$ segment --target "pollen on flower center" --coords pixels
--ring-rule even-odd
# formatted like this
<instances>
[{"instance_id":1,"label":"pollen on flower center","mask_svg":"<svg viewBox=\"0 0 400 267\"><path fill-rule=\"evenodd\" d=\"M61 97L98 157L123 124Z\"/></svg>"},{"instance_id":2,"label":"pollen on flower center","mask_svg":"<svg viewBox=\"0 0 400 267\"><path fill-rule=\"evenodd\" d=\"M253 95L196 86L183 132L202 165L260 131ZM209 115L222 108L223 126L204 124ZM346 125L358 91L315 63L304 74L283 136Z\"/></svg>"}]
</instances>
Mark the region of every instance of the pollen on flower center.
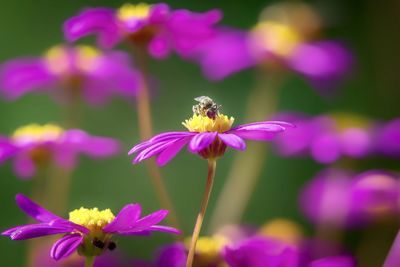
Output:
<instances>
[{"instance_id":1,"label":"pollen on flower center","mask_svg":"<svg viewBox=\"0 0 400 267\"><path fill-rule=\"evenodd\" d=\"M191 132L217 132L222 133L228 131L231 127L234 121L234 118L232 117L229 118L228 116L221 114L216 115L215 119L210 118L206 116L198 115L194 114L190 119L184 120L186 121L181 123Z\"/></svg>"},{"instance_id":2,"label":"pollen on flower center","mask_svg":"<svg viewBox=\"0 0 400 267\"><path fill-rule=\"evenodd\" d=\"M266 21L258 23L254 28L253 32L257 38L259 38L262 44L262 46L276 54L282 56L289 56L301 40L299 34L293 29L289 26L284 24L270 21Z\"/></svg>"},{"instance_id":3,"label":"pollen on flower center","mask_svg":"<svg viewBox=\"0 0 400 267\"><path fill-rule=\"evenodd\" d=\"M97 208L89 209L81 207L80 209L76 209L69 213L69 221L83 226L91 230L100 230L114 220L115 216L110 209L100 210Z\"/></svg>"},{"instance_id":4,"label":"pollen on flower center","mask_svg":"<svg viewBox=\"0 0 400 267\"><path fill-rule=\"evenodd\" d=\"M52 141L56 140L63 134L64 130L60 127L56 125L52 124L38 125L40 124L30 124L19 128L12 134L12 138L15 142L19 143L42 142L48 141Z\"/></svg>"},{"instance_id":5,"label":"pollen on flower center","mask_svg":"<svg viewBox=\"0 0 400 267\"><path fill-rule=\"evenodd\" d=\"M125 4L120 8L118 9L117 16L120 20L125 21L133 18L138 19L143 19L149 16L151 5L149 5L145 3L140 3L136 5L132 4Z\"/></svg>"},{"instance_id":6,"label":"pollen on flower center","mask_svg":"<svg viewBox=\"0 0 400 267\"><path fill-rule=\"evenodd\" d=\"M214 236L210 237L204 236L205 237L201 237L197 240L196 249L196 254L198 254L202 261L208 262L208 261L212 262L219 258L221 249L227 244L227 240L221 236ZM185 243L190 245L190 241L188 238Z\"/></svg>"}]
</instances>

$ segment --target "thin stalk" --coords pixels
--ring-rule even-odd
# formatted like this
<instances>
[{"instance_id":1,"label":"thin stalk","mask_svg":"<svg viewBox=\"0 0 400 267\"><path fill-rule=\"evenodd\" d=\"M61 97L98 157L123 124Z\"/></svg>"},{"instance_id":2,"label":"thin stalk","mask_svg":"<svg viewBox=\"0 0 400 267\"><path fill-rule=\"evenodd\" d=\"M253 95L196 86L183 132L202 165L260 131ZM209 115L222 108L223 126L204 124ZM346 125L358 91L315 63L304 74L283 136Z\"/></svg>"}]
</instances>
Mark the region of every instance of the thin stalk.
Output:
<instances>
[{"instance_id":1,"label":"thin stalk","mask_svg":"<svg viewBox=\"0 0 400 267\"><path fill-rule=\"evenodd\" d=\"M211 158L208 162L208 172L205 190L203 196L199 213L198 214L195 226L193 232L190 244L188 256L186 264L186 267L192 267L196 248L196 244L201 230L202 225L205 215L208 204L212 189L215 175L216 167L216 160Z\"/></svg>"},{"instance_id":2,"label":"thin stalk","mask_svg":"<svg viewBox=\"0 0 400 267\"><path fill-rule=\"evenodd\" d=\"M133 51L136 56L139 70L140 70L142 79L141 83L141 87L137 97L137 108L140 136L142 140L146 140L152 137L153 133L152 120L149 91L147 63L146 52L142 49L138 49ZM167 219L173 227L179 228L179 222L175 210L163 179L162 174L159 168L156 164L154 160L149 160L146 164L147 170L150 176L153 187L161 207L170 211L169 215Z\"/></svg>"},{"instance_id":3,"label":"thin stalk","mask_svg":"<svg viewBox=\"0 0 400 267\"><path fill-rule=\"evenodd\" d=\"M95 259L95 257L93 256L89 257L88 255L85 260L85 267L93 267Z\"/></svg>"},{"instance_id":4,"label":"thin stalk","mask_svg":"<svg viewBox=\"0 0 400 267\"><path fill-rule=\"evenodd\" d=\"M256 187L257 182L266 160L268 152L267 146L259 143L250 143L247 147L246 151L236 154L234 158L233 163L222 191L217 200L216 206L211 217L210 228L212 232L217 230L222 225L239 222L250 200L252 193ZM279 71L271 72L267 75L265 69L258 69L257 84L255 88L251 91L247 101L247 109L246 122L252 122L260 120L265 120L275 112L278 102L278 96L279 90L282 80L282 75Z\"/></svg>"}]
</instances>

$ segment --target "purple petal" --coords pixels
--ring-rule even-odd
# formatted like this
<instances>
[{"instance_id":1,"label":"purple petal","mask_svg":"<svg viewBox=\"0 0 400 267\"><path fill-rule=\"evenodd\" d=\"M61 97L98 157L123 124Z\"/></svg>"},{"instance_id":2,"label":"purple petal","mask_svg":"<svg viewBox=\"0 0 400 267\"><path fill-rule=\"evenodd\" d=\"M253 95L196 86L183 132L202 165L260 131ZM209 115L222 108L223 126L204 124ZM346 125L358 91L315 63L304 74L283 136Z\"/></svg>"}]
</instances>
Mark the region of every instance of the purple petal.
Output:
<instances>
[{"instance_id":1,"label":"purple petal","mask_svg":"<svg viewBox=\"0 0 400 267\"><path fill-rule=\"evenodd\" d=\"M223 134L219 133L218 136L225 144L235 149L241 150L245 150L246 148L246 144L243 139L234 134Z\"/></svg>"},{"instance_id":2,"label":"purple petal","mask_svg":"<svg viewBox=\"0 0 400 267\"><path fill-rule=\"evenodd\" d=\"M178 235L182 233L183 232L178 229L172 227L156 225L154 225L150 227L149 230L154 231L156 231L168 233L178 234Z\"/></svg>"},{"instance_id":3,"label":"purple petal","mask_svg":"<svg viewBox=\"0 0 400 267\"><path fill-rule=\"evenodd\" d=\"M128 204L123 208L112 222L103 228L103 231L110 233L115 232L122 231L133 226L139 218L141 213L141 206L138 204Z\"/></svg>"},{"instance_id":4,"label":"purple petal","mask_svg":"<svg viewBox=\"0 0 400 267\"><path fill-rule=\"evenodd\" d=\"M15 99L29 92L37 90L43 90L47 89L56 81L56 77L51 74L46 67L45 63L40 59L16 59L6 63L2 66L1 75L1 87L5 96L10 99Z\"/></svg>"},{"instance_id":5,"label":"purple petal","mask_svg":"<svg viewBox=\"0 0 400 267\"><path fill-rule=\"evenodd\" d=\"M204 133L199 133L193 137L189 144L189 150L194 153L198 152L206 148L214 141L217 136L218 133L216 132L202 132Z\"/></svg>"},{"instance_id":6,"label":"purple petal","mask_svg":"<svg viewBox=\"0 0 400 267\"><path fill-rule=\"evenodd\" d=\"M230 130L229 133L233 134L240 137L244 139L260 141L269 141L273 139L276 136L277 132L259 131L239 130Z\"/></svg>"},{"instance_id":7,"label":"purple petal","mask_svg":"<svg viewBox=\"0 0 400 267\"><path fill-rule=\"evenodd\" d=\"M41 223L43 224L33 224L20 227L10 234L9 235L12 240L22 240L34 238L44 236L58 234L68 233L72 230L69 228L56 226L52 226L46 223Z\"/></svg>"},{"instance_id":8,"label":"purple petal","mask_svg":"<svg viewBox=\"0 0 400 267\"><path fill-rule=\"evenodd\" d=\"M13 144L9 138L0 136L0 163L1 163L15 155L15 154L18 150L18 148Z\"/></svg>"},{"instance_id":9,"label":"purple petal","mask_svg":"<svg viewBox=\"0 0 400 267\"><path fill-rule=\"evenodd\" d=\"M189 142L189 138L184 138L180 140L175 142L174 144L167 148L159 154L156 161L159 166L163 166L168 163L171 159L175 157L178 152Z\"/></svg>"},{"instance_id":10,"label":"purple petal","mask_svg":"<svg viewBox=\"0 0 400 267\"><path fill-rule=\"evenodd\" d=\"M52 247L50 252L50 256L55 260L59 260L70 255L77 250L78 246L82 243L84 238L81 234L77 233L78 234L69 234L58 240Z\"/></svg>"},{"instance_id":11,"label":"purple petal","mask_svg":"<svg viewBox=\"0 0 400 267\"><path fill-rule=\"evenodd\" d=\"M385 260L383 267L396 267L400 261L400 231L399 231L396 236L388 254Z\"/></svg>"},{"instance_id":12,"label":"purple petal","mask_svg":"<svg viewBox=\"0 0 400 267\"><path fill-rule=\"evenodd\" d=\"M150 227L160 222L167 216L169 212L166 210L159 210L147 216L146 216L139 220L135 222L135 223L129 230L121 231L119 232L121 233L125 233L125 234L149 230Z\"/></svg>"},{"instance_id":13,"label":"purple petal","mask_svg":"<svg viewBox=\"0 0 400 267\"><path fill-rule=\"evenodd\" d=\"M58 220L63 219L58 216L45 209L31 200L27 197L22 194L17 194L16 197L16 202L20 209L24 212L29 216L38 221L43 222L49 222L54 220Z\"/></svg>"},{"instance_id":14,"label":"purple petal","mask_svg":"<svg viewBox=\"0 0 400 267\"><path fill-rule=\"evenodd\" d=\"M75 41L78 39L87 35L96 34L98 37L98 41L99 45L105 48L110 48L120 41L121 37L115 17L115 10L108 8L92 8L86 10L82 12L77 16L71 18L66 21L63 26L65 38L69 41Z\"/></svg>"},{"instance_id":15,"label":"purple petal","mask_svg":"<svg viewBox=\"0 0 400 267\"><path fill-rule=\"evenodd\" d=\"M140 152L137 156L133 161L133 164L135 164L146 159L147 159L160 153L167 148L172 145L177 141L175 140L171 140L173 141L168 141L157 143L155 143L151 146Z\"/></svg>"},{"instance_id":16,"label":"purple petal","mask_svg":"<svg viewBox=\"0 0 400 267\"><path fill-rule=\"evenodd\" d=\"M35 175L36 171L36 167L34 162L32 160L28 155L24 153L20 153L14 160L13 168L15 172L19 177L23 179L27 179L31 178Z\"/></svg>"}]
</instances>

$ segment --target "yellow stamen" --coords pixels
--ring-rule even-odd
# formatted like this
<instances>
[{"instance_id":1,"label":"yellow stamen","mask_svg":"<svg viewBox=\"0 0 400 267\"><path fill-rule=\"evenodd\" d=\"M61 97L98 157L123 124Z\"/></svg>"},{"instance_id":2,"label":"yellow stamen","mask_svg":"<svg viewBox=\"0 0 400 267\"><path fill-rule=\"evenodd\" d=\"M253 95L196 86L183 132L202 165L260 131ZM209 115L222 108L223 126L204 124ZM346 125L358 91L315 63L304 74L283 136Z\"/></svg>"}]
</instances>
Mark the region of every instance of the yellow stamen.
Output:
<instances>
[{"instance_id":1,"label":"yellow stamen","mask_svg":"<svg viewBox=\"0 0 400 267\"><path fill-rule=\"evenodd\" d=\"M234 118L232 117L229 118L228 116L222 114L218 114L214 119L207 117L208 116L195 115L191 118L182 123L190 132L218 132L222 133L228 131L231 127L234 121Z\"/></svg>"},{"instance_id":2,"label":"yellow stamen","mask_svg":"<svg viewBox=\"0 0 400 267\"><path fill-rule=\"evenodd\" d=\"M134 18L139 19L143 19L149 16L151 7L152 6L145 3L140 3L136 5L127 3L129 4L125 4L120 8L119 8L117 12L117 16L120 20L125 21Z\"/></svg>"},{"instance_id":3,"label":"yellow stamen","mask_svg":"<svg viewBox=\"0 0 400 267\"><path fill-rule=\"evenodd\" d=\"M199 258L199 262L200 261L204 263L214 263L220 259L220 253L222 249L229 242L224 237L217 235L210 237L205 236L201 237L197 240L196 250L196 254ZM190 238L185 239L185 245L188 247L190 243Z\"/></svg>"},{"instance_id":4,"label":"yellow stamen","mask_svg":"<svg viewBox=\"0 0 400 267\"><path fill-rule=\"evenodd\" d=\"M38 125L40 124L31 124L18 128L12 135L12 139L17 142L36 142L51 141L56 140L63 134L64 130L60 127L56 125L52 124Z\"/></svg>"},{"instance_id":5,"label":"yellow stamen","mask_svg":"<svg viewBox=\"0 0 400 267\"><path fill-rule=\"evenodd\" d=\"M300 35L291 27L282 23L275 22L271 21L262 21L257 24L253 29L254 36L259 39L263 47L264 47L269 51L281 56L289 56L301 41Z\"/></svg>"},{"instance_id":6,"label":"yellow stamen","mask_svg":"<svg viewBox=\"0 0 400 267\"><path fill-rule=\"evenodd\" d=\"M291 244L295 244L293 245L299 244L303 237L303 232L300 226L296 223L292 221L283 218L279 218L270 221L263 225L259 230L259 234L263 236L271 237L285 242Z\"/></svg>"},{"instance_id":7,"label":"yellow stamen","mask_svg":"<svg viewBox=\"0 0 400 267\"><path fill-rule=\"evenodd\" d=\"M115 218L114 214L112 213L110 209L98 210L98 208L88 209L81 207L80 209L76 209L69 213L69 221L83 226L87 228L92 231L100 230L114 220Z\"/></svg>"},{"instance_id":8,"label":"yellow stamen","mask_svg":"<svg viewBox=\"0 0 400 267\"><path fill-rule=\"evenodd\" d=\"M101 54L101 52L97 49L93 47L85 45L80 45L76 47L77 55L77 64L76 62L78 69L79 69L83 71L90 71L97 67L97 60Z\"/></svg>"},{"instance_id":9,"label":"yellow stamen","mask_svg":"<svg viewBox=\"0 0 400 267\"><path fill-rule=\"evenodd\" d=\"M338 131L341 131L350 128L361 128L366 129L370 127L371 123L368 119L354 114L348 113L335 113L331 115L334 119L336 123L336 127Z\"/></svg>"},{"instance_id":10,"label":"yellow stamen","mask_svg":"<svg viewBox=\"0 0 400 267\"><path fill-rule=\"evenodd\" d=\"M68 56L68 54L64 46L60 45L51 48L46 52L44 57L45 57L47 64L47 66L52 73L59 74L68 71L70 64L70 60Z\"/></svg>"}]
</instances>

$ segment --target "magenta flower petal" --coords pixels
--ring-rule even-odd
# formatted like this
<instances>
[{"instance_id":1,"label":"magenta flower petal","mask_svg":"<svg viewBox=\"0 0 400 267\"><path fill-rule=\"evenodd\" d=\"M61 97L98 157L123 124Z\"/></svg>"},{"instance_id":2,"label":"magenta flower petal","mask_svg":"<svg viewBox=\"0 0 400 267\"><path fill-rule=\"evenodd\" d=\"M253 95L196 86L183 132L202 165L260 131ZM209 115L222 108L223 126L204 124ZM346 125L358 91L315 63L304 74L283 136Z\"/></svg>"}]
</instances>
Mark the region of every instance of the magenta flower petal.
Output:
<instances>
[{"instance_id":1,"label":"magenta flower petal","mask_svg":"<svg viewBox=\"0 0 400 267\"><path fill-rule=\"evenodd\" d=\"M40 222L49 222L53 220L63 219L58 216L45 209L34 202L27 197L22 194L17 194L16 197L16 202L20 209L28 215L34 219Z\"/></svg>"},{"instance_id":2,"label":"magenta flower petal","mask_svg":"<svg viewBox=\"0 0 400 267\"><path fill-rule=\"evenodd\" d=\"M238 136L234 134L228 134L230 133L222 134L224 133L219 133L218 136L225 144L235 149L241 150L245 150L246 148L246 144L243 139Z\"/></svg>"},{"instance_id":3,"label":"magenta flower petal","mask_svg":"<svg viewBox=\"0 0 400 267\"><path fill-rule=\"evenodd\" d=\"M385 260L383 267L397 267L399 262L400 262L400 231L399 231L396 236L391 247L389 252Z\"/></svg>"},{"instance_id":4,"label":"magenta flower petal","mask_svg":"<svg viewBox=\"0 0 400 267\"><path fill-rule=\"evenodd\" d=\"M7 62L3 65L1 71L1 87L5 96L10 99L15 99L29 92L36 90L45 90L49 88L55 81L55 77L49 72L44 63L42 59L18 59Z\"/></svg>"},{"instance_id":5,"label":"magenta flower petal","mask_svg":"<svg viewBox=\"0 0 400 267\"><path fill-rule=\"evenodd\" d=\"M180 150L189 142L189 139L188 138L184 138L178 141L177 141L169 147L167 148L159 154L156 161L159 166L163 166L166 164L175 157Z\"/></svg>"},{"instance_id":6,"label":"magenta flower petal","mask_svg":"<svg viewBox=\"0 0 400 267\"><path fill-rule=\"evenodd\" d=\"M34 238L44 236L58 234L69 233L72 229L68 227L56 226L49 225L48 223L42 223L40 224L33 224L19 227L13 232L8 234L11 239L14 240L22 240Z\"/></svg>"},{"instance_id":7,"label":"magenta flower petal","mask_svg":"<svg viewBox=\"0 0 400 267\"><path fill-rule=\"evenodd\" d=\"M189 150L194 153L196 153L206 148L214 141L218 134L217 132L201 132L203 133L199 133L193 137L189 144Z\"/></svg>"},{"instance_id":8,"label":"magenta flower petal","mask_svg":"<svg viewBox=\"0 0 400 267\"><path fill-rule=\"evenodd\" d=\"M119 233L123 233L125 234L137 232L144 231L148 230L149 227L154 225L160 222L167 216L169 212L166 210L159 210L136 221L132 227L131 227L127 230L118 231Z\"/></svg>"},{"instance_id":9,"label":"magenta flower petal","mask_svg":"<svg viewBox=\"0 0 400 267\"><path fill-rule=\"evenodd\" d=\"M310 267L356 267L357 265L355 260L354 257L350 256L346 256L340 255L342 256L333 256L320 259L311 262L309 266Z\"/></svg>"},{"instance_id":10,"label":"magenta flower petal","mask_svg":"<svg viewBox=\"0 0 400 267\"><path fill-rule=\"evenodd\" d=\"M102 229L105 231L110 233L126 230L134 225L139 218L141 214L141 206L138 204L128 204L121 210L113 221Z\"/></svg>"},{"instance_id":11,"label":"magenta flower petal","mask_svg":"<svg viewBox=\"0 0 400 267\"><path fill-rule=\"evenodd\" d=\"M154 231L164 232L168 233L179 234L183 233L181 231L175 228L166 226L154 225L149 227L149 230Z\"/></svg>"},{"instance_id":12,"label":"magenta flower petal","mask_svg":"<svg viewBox=\"0 0 400 267\"><path fill-rule=\"evenodd\" d=\"M77 247L82 243L84 238L81 234L77 233L78 234L69 234L58 240L52 247L50 253L50 255L53 259L58 260L67 257L76 251Z\"/></svg>"},{"instance_id":13,"label":"magenta flower petal","mask_svg":"<svg viewBox=\"0 0 400 267\"><path fill-rule=\"evenodd\" d=\"M92 8L86 10L82 12L77 16L69 19L64 23L64 34L66 39L70 41L75 41L80 38L87 35L94 34L98 34L98 41L99 45L105 48L110 48L120 41L121 37L119 33L118 25L116 23L115 16L115 12L113 9L105 8Z\"/></svg>"},{"instance_id":14,"label":"magenta flower petal","mask_svg":"<svg viewBox=\"0 0 400 267\"><path fill-rule=\"evenodd\" d=\"M133 163L137 163L144 160L149 158L160 153L174 144L177 140L173 140L171 141L167 141L151 144L153 145L149 147L140 152L136 158L134 159Z\"/></svg>"},{"instance_id":15,"label":"magenta flower petal","mask_svg":"<svg viewBox=\"0 0 400 267\"><path fill-rule=\"evenodd\" d=\"M17 153L18 149L11 141L11 140L6 137L4 137L0 136L0 163L2 163L13 156Z\"/></svg>"},{"instance_id":16,"label":"magenta flower petal","mask_svg":"<svg viewBox=\"0 0 400 267\"><path fill-rule=\"evenodd\" d=\"M18 154L14 160L13 167L14 171L17 175L18 176L23 179L27 179L31 178L35 175L36 171L36 167L34 163L30 157L26 154Z\"/></svg>"}]
</instances>

